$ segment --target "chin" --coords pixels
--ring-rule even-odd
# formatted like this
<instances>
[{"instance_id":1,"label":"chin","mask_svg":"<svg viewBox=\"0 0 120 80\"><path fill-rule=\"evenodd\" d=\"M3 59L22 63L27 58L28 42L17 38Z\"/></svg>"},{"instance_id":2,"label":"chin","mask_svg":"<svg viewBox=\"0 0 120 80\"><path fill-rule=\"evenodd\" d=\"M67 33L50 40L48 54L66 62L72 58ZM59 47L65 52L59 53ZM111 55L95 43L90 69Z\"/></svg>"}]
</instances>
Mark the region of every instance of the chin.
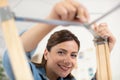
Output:
<instances>
[{"instance_id":1,"label":"chin","mask_svg":"<svg viewBox=\"0 0 120 80\"><path fill-rule=\"evenodd\" d=\"M64 74L64 73L59 76L63 78L64 78L68 76L70 74Z\"/></svg>"}]
</instances>

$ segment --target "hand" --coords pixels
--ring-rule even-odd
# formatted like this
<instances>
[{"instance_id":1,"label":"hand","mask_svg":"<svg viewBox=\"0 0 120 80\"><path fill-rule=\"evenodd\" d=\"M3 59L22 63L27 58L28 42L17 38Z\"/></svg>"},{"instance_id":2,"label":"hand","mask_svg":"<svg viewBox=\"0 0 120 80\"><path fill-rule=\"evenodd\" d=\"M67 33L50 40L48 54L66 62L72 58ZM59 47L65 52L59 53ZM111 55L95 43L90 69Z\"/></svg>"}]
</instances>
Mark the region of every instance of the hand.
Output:
<instances>
[{"instance_id":1,"label":"hand","mask_svg":"<svg viewBox=\"0 0 120 80\"><path fill-rule=\"evenodd\" d=\"M102 37L107 37L108 38L108 42L110 51L111 52L115 44L116 40L112 33L110 31L106 23L103 23L98 25L94 24L94 29L97 34Z\"/></svg>"},{"instance_id":2,"label":"hand","mask_svg":"<svg viewBox=\"0 0 120 80\"><path fill-rule=\"evenodd\" d=\"M48 17L50 19L64 20L71 21L78 21L83 23L84 22L88 22L89 18L88 12L86 8L82 5L77 2L78 1L72 0L63 0L59 2L53 7L52 11Z\"/></svg>"}]
</instances>

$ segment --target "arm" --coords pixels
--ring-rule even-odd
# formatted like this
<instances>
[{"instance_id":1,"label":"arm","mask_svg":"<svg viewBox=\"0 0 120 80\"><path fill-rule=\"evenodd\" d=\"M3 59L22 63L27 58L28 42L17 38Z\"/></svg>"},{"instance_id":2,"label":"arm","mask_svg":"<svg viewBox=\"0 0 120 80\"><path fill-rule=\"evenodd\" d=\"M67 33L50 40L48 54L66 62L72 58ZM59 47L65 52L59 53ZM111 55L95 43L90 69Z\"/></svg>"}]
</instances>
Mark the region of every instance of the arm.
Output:
<instances>
[{"instance_id":1,"label":"arm","mask_svg":"<svg viewBox=\"0 0 120 80\"><path fill-rule=\"evenodd\" d=\"M87 22L89 18L87 10L80 4L77 2L73 0L63 0L57 3L56 4L53 8L51 12L46 19L54 19L61 20L76 21L83 22ZM38 24L37 25L33 27L22 35L21 38L25 51L27 52L32 51L35 47L36 49L37 44L48 34L51 30L55 28L55 26L53 25L49 25L40 23Z\"/></svg>"},{"instance_id":2,"label":"arm","mask_svg":"<svg viewBox=\"0 0 120 80\"><path fill-rule=\"evenodd\" d=\"M44 36L48 34L48 32L49 32L55 27L51 26L50 26L46 24L42 24L40 23L38 24L27 31L22 34L24 35L21 35L21 39L25 50L27 52L32 51L35 47L36 49L37 44L38 46L39 41L41 41L44 37Z\"/></svg>"},{"instance_id":3,"label":"arm","mask_svg":"<svg viewBox=\"0 0 120 80\"><path fill-rule=\"evenodd\" d=\"M109 39L108 40L107 43L108 41L108 47L105 42L105 44L103 43L99 45L98 43L96 46L96 50L97 64L97 72L91 80L103 79L108 79L108 76L110 80L111 78L110 66L109 59L109 51L108 51L106 50L111 50L110 51L111 52L115 44L116 40L112 33L110 31L106 23L104 23L97 25L98 24L94 24L93 28L96 33L100 36L104 38L104 37ZM109 46L109 49L108 48ZM99 76L100 75L102 76ZM103 77L104 75L104 78Z\"/></svg>"}]
</instances>

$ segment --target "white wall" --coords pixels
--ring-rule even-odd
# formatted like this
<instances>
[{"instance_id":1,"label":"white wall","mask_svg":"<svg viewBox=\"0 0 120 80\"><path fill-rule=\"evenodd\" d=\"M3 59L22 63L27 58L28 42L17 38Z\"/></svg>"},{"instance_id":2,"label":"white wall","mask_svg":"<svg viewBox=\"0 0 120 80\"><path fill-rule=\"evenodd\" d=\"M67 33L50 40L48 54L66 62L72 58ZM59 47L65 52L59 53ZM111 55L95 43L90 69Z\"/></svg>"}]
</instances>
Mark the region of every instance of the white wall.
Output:
<instances>
[{"instance_id":1,"label":"white wall","mask_svg":"<svg viewBox=\"0 0 120 80\"><path fill-rule=\"evenodd\" d=\"M27 17L36 18L44 18L48 14L52 7L55 2L59 1L61 0L9 0L10 6L12 10L13 11L14 11L17 16ZM119 30L120 24L120 18L119 13L120 15L120 10L117 10L100 21L97 23L103 22L107 22L111 30L115 36L117 40L117 42L112 52L111 57L111 64L112 70L113 80L120 80L120 69L119 71L120 63L120 49L119 51L120 45L120 34ZM95 64L95 56L94 51L93 38L91 34L86 30L84 28L78 27L75 28L71 26L71 27L66 28L70 30L77 35L81 42L81 52L82 50L85 54L85 56L83 60L80 65L84 65L81 68L85 67L86 65L89 66L90 68L90 63L87 59L91 60L91 62L93 62L92 68L94 68L94 72L96 67ZM77 0L79 1L86 6L89 12L90 12L91 20L92 21L100 16L113 7L119 2L120 2L120 0ZM61 26L54 30L48 35L45 38L41 43L40 45L39 43L39 49L35 52L38 53L43 53L44 47L47 45L44 45L46 42L48 38L51 33L57 30L63 29L65 27L61 27ZM30 23L20 22L16 22L16 26L17 26L19 31L20 31L24 29L29 28L35 24L37 23ZM86 70L80 68L81 72L80 74L82 75L81 78L84 78L87 72L83 72ZM0 48L2 52L2 50L3 48ZM85 65L84 62L87 62ZM3 38L1 38L2 40L3 42ZM88 67L87 68L84 69L88 69ZM77 76L78 77L81 75ZM84 80L86 80L85 78ZM1 44L1 41L0 43ZM1 45L0 46L1 47Z\"/></svg>"}]
</instances>

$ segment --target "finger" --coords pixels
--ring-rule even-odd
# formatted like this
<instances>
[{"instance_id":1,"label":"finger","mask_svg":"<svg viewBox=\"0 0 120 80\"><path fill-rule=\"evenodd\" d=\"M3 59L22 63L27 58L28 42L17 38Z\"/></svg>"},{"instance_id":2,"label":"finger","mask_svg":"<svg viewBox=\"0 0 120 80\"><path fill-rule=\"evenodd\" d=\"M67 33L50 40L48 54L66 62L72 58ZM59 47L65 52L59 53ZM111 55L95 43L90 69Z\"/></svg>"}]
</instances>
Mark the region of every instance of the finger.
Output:
<instances>
[{"instance_id":1,"label":"finger","mask_svg":"<svg viewBox=\"0 0 120 80\"><path fill-rule=\"evenodd\" d=\"M89 22L89 14L87 10L84 6L80 5L80 7L78 7L78 11L77 15L78 17L81 21L82 22Z\"/></svg>"},{"instance_id":2,"label":"finger","mask_svg":"<svg viewBox=\"0 0 120 80\"><path fill-rule=\"evenodd\" d=\"M87 20L87 22L89 22L90 18L88 10L84 7L84 13L85 17Z\"/></svg>"},{"instance_id":3,"label":"finger","mask_svg":"<svg viewBox=\"0 0 120 80\"><path fill-rule=\"evenodd\" d=\"M87 12L86 8L84 8L81 4L77 9L77 18L82 22L89 22L89 18L88 11Z\"/></svg>"},{"instance_id":4,"label":"finger","mask_svg":"<svg viewBox=\"0 0 120 80\"><path fill-rule=\"evenodd\" d=\"M97 34L100 36L106 38L107 38L111 35L109 33L105 31L102 31Z\"/></svg>"},{"instance_id":5,"label":"finger","mask_svg":"<svg viewBox=\"0 0 120 80\"><path fill-rule=\"evenodd\" d=\"M76 15L77 19L81 22L88 22L89 20L89 14L87 10L83 5L78 2L74 0L66 0L69 1L77 10Z\"/></svg>"},{"instance_id":6,"label":"finger","mask_svg":"<svg viewBox=\"0 0 120 80\"><path fill-rule=\"evenodd\" d=\"M84 15L84 9L80 7L78 10L77 17L81 22L87 22L87 20Z\"/></svg>"},{"instance_id":7,"label":"finger","mask_svg":"<svg viewBox=\"0 0 120 80\"><path fill-rule=\"evenodd\" d=\"M97 28L97 24L95 23L90 27L95 31L99 30Z\"/></svg>"},{"instance_id":8,"label":"finger","mask_svg":"<svg viewBox=\"0 0 120 80\"><path fill-rule=\"evenodd\" d=\"M104 31L108 31L108 28L106 23L102 23L100 24L99 24L97 29L99 29L96 31L100 32L106 30Z\"/></svg>"},{"instance_id":9,"label":"finger","mask_svg":"<svg viewBox=\"0 0 120 80\"><path fill-rule=\"evenodd\" d=\"M106 23L102 23L98 25L102 27L107 27L107 24Z\"/></svg>"},{"instance_id":10,"label":"finger","mask_svg":"<svg viewBox=\"0 0 120 80\"><path fill-rule=\"evenodd\" d=\"M66 3L63 4L66 9L68 13L67 19L69 20L73 20L75 17L76 12L77 10L73 5Z\"/></svg>"},{"instance_id":11,"label":"finger","mask_svg":"<svg viewBox=\"0 0 120 80\"><path fill-rule=\"evenodd\" d=\"M57 3L59 4L56 4L55 8L55 12L57 15L57 17L58 15L61 20L66 20L68 16L68 12L66 8L64 7L62 3Z\"/></svg>"}]
</instances>

